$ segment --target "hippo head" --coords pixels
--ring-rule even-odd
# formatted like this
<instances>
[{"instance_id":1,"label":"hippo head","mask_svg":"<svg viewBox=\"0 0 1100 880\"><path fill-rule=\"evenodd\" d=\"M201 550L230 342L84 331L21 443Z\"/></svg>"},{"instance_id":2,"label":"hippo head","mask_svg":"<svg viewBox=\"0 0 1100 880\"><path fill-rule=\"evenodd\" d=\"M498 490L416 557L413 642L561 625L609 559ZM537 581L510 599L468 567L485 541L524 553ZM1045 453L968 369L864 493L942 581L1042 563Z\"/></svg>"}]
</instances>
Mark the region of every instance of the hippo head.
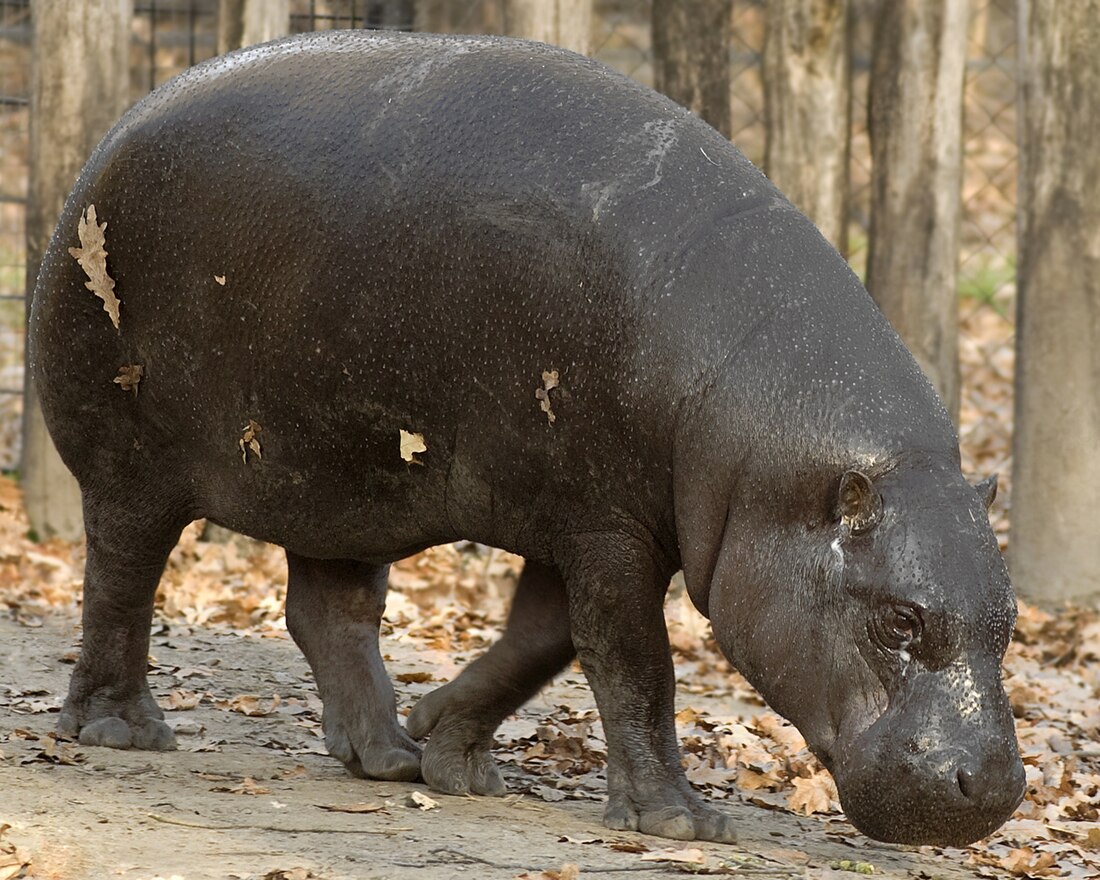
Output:
<instances>
[{"instance_id":1,"label":"hippo head","mask_svg":"<svg viewBox=\"0 0 1100 880\"><path fill-rule=\"evenodd\" d=\"M992 832L1011 816L1026 788L1010 708L1001 681L1001 663L1013 629L1016 607L1008 575L986 512L996 490L995 478L970 487L956 467L920 465L838 469L810 482L819 488L784 499L773 481L742 513L731 506L721 538L707 563L712 577L687 581L694 600L710 616L719 647L773 707L799 727L811 749L835 777L843 809L854 824L871 838L905 844L966 845Z\"/></svg>"}]
</instances>

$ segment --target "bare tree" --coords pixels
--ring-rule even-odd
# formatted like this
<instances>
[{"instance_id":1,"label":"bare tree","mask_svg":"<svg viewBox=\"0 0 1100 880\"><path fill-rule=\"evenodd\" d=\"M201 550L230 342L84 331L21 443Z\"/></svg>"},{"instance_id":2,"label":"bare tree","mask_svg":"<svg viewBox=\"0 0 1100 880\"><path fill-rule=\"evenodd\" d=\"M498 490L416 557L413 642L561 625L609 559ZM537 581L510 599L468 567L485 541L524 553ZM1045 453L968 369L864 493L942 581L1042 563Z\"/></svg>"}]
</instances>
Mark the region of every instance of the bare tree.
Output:
<instances>
[{"instance_id":1,"label":"bare tree","mask_svg":"<svg viewBox=\"0 0 1100 880\"><path fill-rule=\"evenodd\" d=\"M841 252L846 252L848 216L848 171L850 151L850 70L848 0L769 0L763 64L767 137L764 166L771 180L806 214Z\"/></svg>"},{"instance_id":2,"label":"bare tree","mask_svg":"<svg viewBox=\"0 0 1100 880\"><path fill-rule=\"evenodd\" d=\"M1100 594L1100 148L1100 0L1019 0L1021 109L1019 130L1021 149L1014 466L1010 561L1015 583L1023 595L1050 601Z\"/></svg>"},{"instance_id":3,"label":"bare tree","mask_svg":"<svg viewBox=\"0 0 1100 880\"><path fill-rule=\"evenodd\" d=\"M918 2L881 2L875 35L870 103L870 128L873 162L871 232L867 277L870 292L930 378L956 422L959 404L957 272L962 148L962 104L969 0L922 0Z\"/></svg>"},{"instance_id":4,"label":"bare tree","mask_svg":"<svg viewBox=\"0 0 1100 880\"><path fill-rule=\"evenodd\" d=\"M655 83L656 89L694 112L727 137L731 135L730 76L729 54L733 0L652 0L652 24Z\"/></svg>"},{"instance_id":5,"label":"bare tree","mask_svg":"<svg viewBox=\"0 0 1100 880\"><path fill-rule=\"evenodd\" d=\"M79 4L64 0L33 0L31 7L34 35L31 75L30 120L30 168L26 223L26 256L27 302L29 308L41 261L64 202L83 165L99 139L124 111L129 101L129 39L133 12L132 0L85 0ZM46 429L27 368L22 462L24 501L32 529L42 537L78 538L82 532L80 494L75 480L59 458Z\"/></svg>"},{"instance_id":6,"label":"bare tree","mask_svg":"<svg viewBox=\"0 0 1100 880\"><path fill-rule=\"evenodd\" d=\"M289 0L219 0L218 13L218 53L224 53L240 47L268 41L288 34L290 25Z\"/></svg>"},{"instance_id":7,"label":"bare tree","mask_svg":"<svg viewBox=\"0 0 1100 880\"><path fill-rule=\"evenodd\" d=\"M414 0L368 0L364 17L367 27L374 28L409 31L413 30L415 22L415 5Z\"/></svg>"},{"instance_id":8,"label":"bare tree","mask_svg":"<svg viewBox=\"0 0 1100 880\"><path fill-rule=\"evenodd\" d=\"M509 35L551 43L584 54L591 52L592 0L504 0L503 30Z\"/></svg>"}]
</instances>

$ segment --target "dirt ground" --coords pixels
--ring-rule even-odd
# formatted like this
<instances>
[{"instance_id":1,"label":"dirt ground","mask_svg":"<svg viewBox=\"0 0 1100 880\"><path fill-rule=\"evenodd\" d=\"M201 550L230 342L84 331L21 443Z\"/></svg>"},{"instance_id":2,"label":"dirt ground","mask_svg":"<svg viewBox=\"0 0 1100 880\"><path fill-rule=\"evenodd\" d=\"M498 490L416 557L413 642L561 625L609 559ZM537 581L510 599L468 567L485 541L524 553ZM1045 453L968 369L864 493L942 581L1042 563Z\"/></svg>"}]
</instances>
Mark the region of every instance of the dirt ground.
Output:
<instances>
[{"instance_id":1,"label":"dirt ground","mask_svg":"<svg viewBox=\"0 0 1100 880\"><path fill-rule=\"evenodd\" d=\"M961 865L963 852L915 850L870 842L841 820L805 819L733 798L722 805L740 818L740 845L684 844L602 828L599 794L579 789L554 802L543 799L554 780L536 778L513 762L502 765L512 794L502 799L446 797L419 786L352 779L324 751L317 724L320 707L307 665L291 641L161 623L154 632L149 680L163 706L198 704L167 713L181 743L178 752L154 753L87 748L50 738L78 644L79 628L72 612L60 612L32 627L0 614L0 825L11 865L27 863L0 877L95 878L270 878L343 880L347 878L569 878L639 873L656 878L698 873L776 877L843 878L871 870L881 878L948 878L976 876ZM390 673L410 680L397 683L399 704L405 709L438 683L417 680L452 673L463 659L392 640L385 645ZM563 706L580 713L595 707L580 672L566 673L512 722L513 734ZM759 712L759 707L725 705L721 712ZM419 805L411 799L417 792L431 799ZM714 698L692 694L695 706Z\"/></svg>"}]
</instances>

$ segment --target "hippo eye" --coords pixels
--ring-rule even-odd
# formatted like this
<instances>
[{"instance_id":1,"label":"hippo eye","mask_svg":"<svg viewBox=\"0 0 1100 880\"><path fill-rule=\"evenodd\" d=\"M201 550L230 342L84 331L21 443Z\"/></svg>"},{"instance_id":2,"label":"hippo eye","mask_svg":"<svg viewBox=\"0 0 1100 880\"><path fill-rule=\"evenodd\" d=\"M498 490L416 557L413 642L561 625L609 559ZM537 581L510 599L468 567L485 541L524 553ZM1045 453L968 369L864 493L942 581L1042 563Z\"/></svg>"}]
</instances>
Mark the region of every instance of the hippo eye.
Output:
<instances>
[{"instance_id":1,"label":"hippo eye","mask_svg":"<svg viewBox=\"0 0 1100 880\"><path fill-rule=\"evenodd\" d=\"M894 650L903 650L913 643L919 638L921 630L921 621L919 615L912 607L904 605L894 605L885 609L881 622L879 635L883 644L888 648Z\"/></svg>"}]
</instances>

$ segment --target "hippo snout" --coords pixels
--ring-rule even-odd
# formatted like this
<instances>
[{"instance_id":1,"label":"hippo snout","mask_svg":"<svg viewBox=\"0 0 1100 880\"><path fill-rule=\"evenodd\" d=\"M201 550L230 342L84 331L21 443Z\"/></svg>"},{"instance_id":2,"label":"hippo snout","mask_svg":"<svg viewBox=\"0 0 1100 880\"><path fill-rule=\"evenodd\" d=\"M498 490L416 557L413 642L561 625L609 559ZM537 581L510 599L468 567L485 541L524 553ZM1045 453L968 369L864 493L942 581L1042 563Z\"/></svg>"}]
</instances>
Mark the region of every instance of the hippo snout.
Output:
<instances>
[{"instance_id":1,"label":"hippo snout","mask_svg":"<svg viewBox=\"0 0 1100 880\"><path fill-rule=\"evenodd\" d=\"M965 717L942 710L955 702L942 692L897 701L878 720L835 755L832 768L844 810L853 824L868 836L887 842L917 845L965 846L990 834L1012 815L1025 794L1025 776L1010 712L998 680L984 708Z\"/></svg>"}]
</instances>

